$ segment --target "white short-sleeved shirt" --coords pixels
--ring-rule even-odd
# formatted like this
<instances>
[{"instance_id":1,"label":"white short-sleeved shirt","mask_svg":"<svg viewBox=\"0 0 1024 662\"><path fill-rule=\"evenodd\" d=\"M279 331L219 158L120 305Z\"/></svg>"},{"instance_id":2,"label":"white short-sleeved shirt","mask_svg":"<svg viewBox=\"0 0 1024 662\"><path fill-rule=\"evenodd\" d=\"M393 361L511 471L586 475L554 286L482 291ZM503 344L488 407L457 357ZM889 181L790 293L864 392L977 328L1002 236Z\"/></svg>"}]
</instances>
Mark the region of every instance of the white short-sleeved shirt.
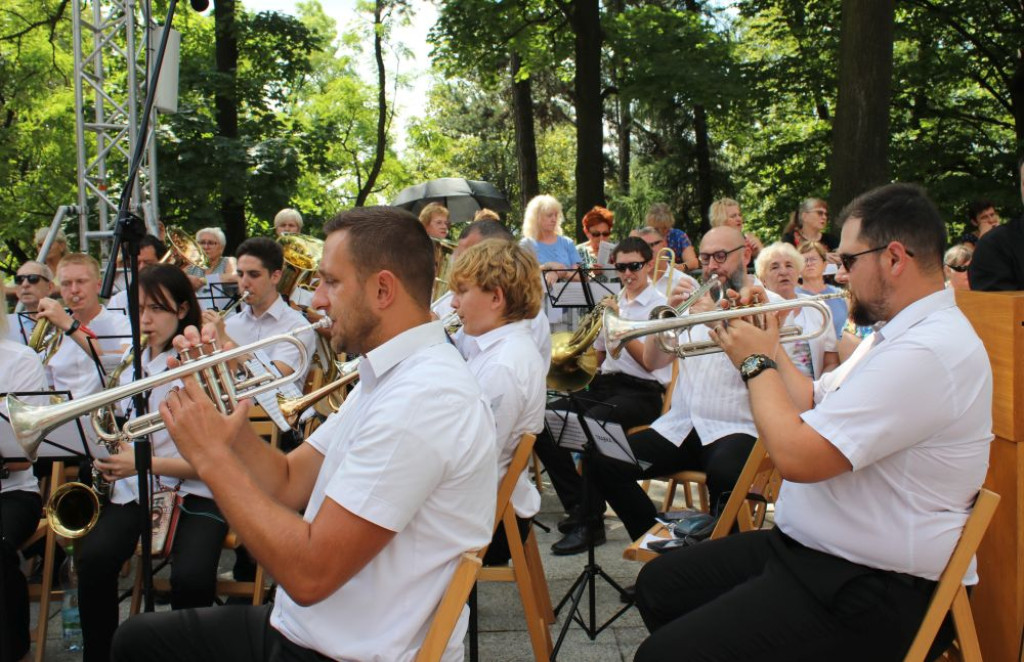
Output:
<instances>
[{"instance_id":1,"label":"white short-sleeved shirt","mask_svg":"<svg viewBox=\"0 0 1024 662\"><path fill-rule=\"evenodd\" d=\"M138 500L138 483L137 476L114 481L111 493L111 501L116 504L123 504ZM162 429L150 435L153 457L181 458L180 453L166 429ZM173 350L166 351L153 358L148 347L143 353L142 359L144 376L159 375L167 370L167 358L173 355ZM181 385L180 380L155 386L148 394L147 409L150 413L158 411L159 405L173 388ZM203 481L195 479L182 480L179 490L182 494L213 498L212 493ZM157 490L161 486L171 488L178 484L178 478L155 476ZM121 374L120 385L128 384L134 380L130 367ZM131 399L120 402L122 412L131 411Z\"/></svg>"},{"instance_id":2,"label":"white short-sleeved shirt","mask_svg":"<svg viewBox=\"0 0 1024 662\"><path fill-rule=\"evenodd\" d=\"M635 378L647 380L656 380L664 386L670 382L672 374L671 363L652 372L648 371L631 356L628 351L623 350L617 359L610 354L606 354L600 368L601 374L621 373ZM666 298L649 283L647 287L631 300L627 298L626 289L620 290L617 296L620 317L627 320L637 321L648 320L651 312L656 306L666 305ZM605 333L603 328L594 344L596 351L606 352L606 344Z\"/></svg>"},{"instance_id":3,"label":"white short-sleeved shirt","mask_svg":"<svg viewBox=\"0 0 1024 662\"><path fill-rule=\"evenodd\" d=\"M482 547L491 539L496 499L497 467L494 420L488 404L458 350L448 342L439 321L405 331L360 359L360 382L338 410L306 441L325 457L303 517L312 522L327 498L362 518L398 534L357 574L327 598L305 608L296 603L283 591L279 591L270 623L291 641L335 659L398 662L413 660L426 632L427 626L463 552ZM444 659L461 659L466 620L464 613Z\"/></svg>"},{"instance_id":4,"label":"white short-sleeved shirt","mask_svg":"<svg viewBox=\"0 0 1024 662\"><path fill-rule=\"evenodd\" d=\"M278 295L275 301L260 317L255 316L251 306L243 305L238 313L228 316L224 323L227 335L240 345L247 345L268 337L289 332L298 327L309 325L308 319L290 306ZM270 360L294 367L299 365L299 350L290 343L280 342L262 349ZM306 348L308 361L312 361L317 348L315 334L311 329L298 334L297 338ZM303 373L297 377L295 382L300 388L307 374Z\"/></svg>"},{"instance_id":5,"label":"white short-sleeved shirt","mask_svg":"<svg viewBox=\"0 0 1024 662\"><path fill-rule=\"evenodd\" d=\"M757 435L749 401L748 392L739 372L723 352L709 354L679 360L679 374L669 410L652 424L653 429L670 442L680 446L692 430L696 429L702 443L706 445L731 434ZM706 325L698 325L691 328L689 339L695 341L710 341L709 330ZM771 292L767 292L770 301L782 301L781 297Z\"/></svg>"},{"instance_id":6,"label":"white short-sleeved shirt","mask_svg":"<svg viewBox=\"0 0 1024 662\"><path fill-rule=\"evenodd\" d=\"M543 360L550 362L551 350L551 333L550 328L551 324L542 307L536 317L529 319L529 325L530 333L535 345ZM431 309L433 313L437 315L438 319L444 321L449 314L454 310L451 304L453 293L449 291L432 304ZM453 336L453 340L458 345L465 332L460 327Z\"/></svg>"},{"instance_id":7,"label":"white short-sleeved shirt","mask_svg":"<svg viewBox=\"0 0 1024 662\"><path fill-rule=\"evenodd\" d=\"M12 341L22 345L26 345L35 327L35 322L26 315L22 315L15 313L11 313L7 315L8 323L8 329L7 338Z\"/></svg>"},{"instance_id":8,"label":"white short-sleeved shirt","mask_svg":"<svg viewBox=\"0 0 1024 662\"><path fill-rule=\"evenodd\" d=\"M936 580L947 563L986 474L992 430L992 376L986 351L970 324L956 306L952 291L930 294L907 307L875 333L874 343L864 342L847 362L815 383L815 407L801 414L804 421L832 444L851 462L854 470L818 483L800 484L784 482L776 508L776 522L781 530L806 546L872 567ZM976 583L977 577L973 562L964 583Z\"/></svg>"},{"instance_id":9,"label":"white short-sleeved shirt","mask_svg":"<svg viewBox=\"0 0 1024 662\"><path fill-rule=\"evenodd\" d=\"M9 393L39 391L45 391L47 386L43 367L37 354L21 344L5 339L0 339L0 392ZM13 472L1 482L0 492L25 491L38 492L38 483L31 468ZM6 416L7 410L5 401L0 398L0 411ZM0 424L9 427L11 423L0 419Z\"/></svg>"},{"instance_id":10,"label":"white short-sleeved shirt","mask_svg":"<svg viewBox=\"0 0 1024 662\"><path fill-rule=\"evenodd\" d=\"M523 434L530 433L537 434L543 429L546 391L545 380L549 361L542 361L531 336L529 321L525 320L505 325L479 336L463 335L458 346L489 403L496 422L498 453L498 482L502 481ZM525 518L533 517L540 509L541 497L525 469L520 475L511 498L516 515Z\"/></svg>"}]
</instances>

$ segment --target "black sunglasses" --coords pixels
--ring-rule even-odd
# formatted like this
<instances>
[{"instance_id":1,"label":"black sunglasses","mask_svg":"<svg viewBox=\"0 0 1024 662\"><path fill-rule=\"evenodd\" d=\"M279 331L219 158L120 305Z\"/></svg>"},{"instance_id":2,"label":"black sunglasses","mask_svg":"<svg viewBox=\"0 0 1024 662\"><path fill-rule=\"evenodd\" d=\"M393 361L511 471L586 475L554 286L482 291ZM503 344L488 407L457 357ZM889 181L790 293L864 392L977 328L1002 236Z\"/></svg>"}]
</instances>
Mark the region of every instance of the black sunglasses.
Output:
<instances>
[{"instance_id":1,"label":"black sunglasses","mask_svg":"<svg viewBox=\"0 0 1024 662\"><path fill-rule=\"evenodd\" d=\"M965 265L960 265L956 266L947 264L946 266L950 269L954 271L959 273L963 273L967 271L969 267L969 264Z\"/></svg>"},{"instance_id":2,"label":"black sunglasses","mask_svg":"<svg viewBox=\"0 0 1024 662\"><path fill-rule=\"evenodd\" d=\"M868 254L881 251L886 249L889 245L885 245L852 254L839 254L838 257L844 269L849 272L859 257ZM909 257L914 257L914 253L909 250L904 250Z\"/></svg>"},{"instance_id":3,"label":"black sunglasses","mask_svg":"<svg viewBox=\"0 0 1024 662\"><path fill-rule=\"evenodd\" d=\"M640 271L647 263L647 261L643 261L639 262L617 263L614 266L618 272L623 273L627 271L636 272Z\"/></svg>"},{"instance_id":4,"label":"black sunglasses","mask_svg":"<svg viewBox=\"0 0 1024 662\"><path fill-rule=\"evenodd\" d=\"M711 253L701 253L698 255L699 261L703 264L709 264L712 259L717 263L721 264L725 262L729 254L730 254L745 247L745 244L727 251L721 250Z\"/></svg>"},{"instance_id":5,"label":"black sunglasses","mask_svg":"<svg viewBox=\"0 0 1024 662\"><path fill-rule=\"evenodd\" d=\"M612 234L610 230L609 231L603 232L595 232L597 231L590 232L590 235L594 237L610 237Z\"/></svg>"},{"instance_id":6,"label":"black sunglasses","mask_svg":"<svg viewBox=\"0 0 1024 662\"><path fill-rule=\"evenodd\" d=\"M14 277L15 283L19 285L27 280L29 284L33 285L37 284L42 280L47 282L51 282L46 277L38 274L19 274Z\"/></svg>"}]
</instances>

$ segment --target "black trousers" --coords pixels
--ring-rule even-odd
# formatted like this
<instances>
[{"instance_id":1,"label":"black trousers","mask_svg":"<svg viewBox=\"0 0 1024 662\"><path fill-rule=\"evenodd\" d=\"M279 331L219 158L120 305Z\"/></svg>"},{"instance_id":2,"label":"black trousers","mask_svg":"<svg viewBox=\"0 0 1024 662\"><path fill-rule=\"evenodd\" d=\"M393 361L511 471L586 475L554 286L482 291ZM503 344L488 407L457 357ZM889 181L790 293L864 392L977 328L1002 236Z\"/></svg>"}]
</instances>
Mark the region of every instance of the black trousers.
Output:
<instances>
[{"instance_id":1,"label":"black trousers","mask_svg":"<svg viewBox=\"0 0 1024 662\"><path fill-rule=\"evenodd\" d=\"M272 605L254 606L233 606L140 614L130 619L119 628L114 639L112 661L117 662L179 662L183 660L216 660L220 662L265 661L284 662L316 662L330 658L292 643L269 624Z\"/></svg>"},{"instance_id":2,"label":"black trousers","mask_svg":"<svg viewBox=\"0 0 1024 662\"><path fill-rule=\"evenodd\" d=\"M142 529L139 517L141 506L134 502L126 505L105 504L95 528L79 542L76 548L79 582L79 603L83 633L85 662L105 662L110 659L111 642L119 620L118 595L118 572L134 552ZM218 563L224 538L228 529L213 500L187 494L180 514L171 554L171 604L173 609L210 606L214 603Z\"/></svg>"},{"instance_id":3,"label":"black trousers","mask_svg":"<svg viewBox=\"0 0 1024 662\"><path fill-rule=\"evenodd\" d=\"M511 558L506 529L503 523L497 527L482 562L486 566L498 566L507 565ZM530 531L532 518L522 518L517 515L516 519L519 538L524 542Z\"/></svg>"},{"instance_id":4,"label":"black trousers","mask_svg":"<svg viewBox=\"0 0 1024 662\"><path fill-rule=\"evenodd\" d=\"M723 494L732 490L756 440L753 436L742 434L728 435L704 446L694 429L681 445L677 446L652 429L646 429L627 438L637 459L652 464L647 470L616 460L599 457L591 469L597 492L612 507L623 522L632 539L637 539L655 524L656 508L649 497L638 484L636 480L661 476L681 470L699 470L707 473L707 484L713 515L724 503ZM603 506L598 503L589 506L596 509Z\"/></svg>"},{"instance_id":5,"label":"black trousers","mask_svg":"<svg viewBox=\"0 0 1024 662\"><path fill-rule=\"evenodd\" d=\"M637 584L637 606L651 635L639 648L634 659L639 662L685 658L694 662L754 660L787 662L818 661L902 660L921 622L936 583L896 573L871 569L806 548L775 529L738 534L672 552L653 560L641 570ZM950 630L944 635L946 646L952 640Z\"/></svg>"},{"instance_id":6,"label":"black trousers","mask_svg":"<svg viewBox=\"0 0 1024 662\"><path fill-rule=\"evenodd\" d=\"M20 660L29 650L30 644L29 626L30 622L27 581L20 568L18 550L37 528L42 510L41 498L39 493L15 490L0 495L0 520L2 539L0 547L0 603L2 607L0 619L0 662Z\"/></svg>"},{"instance_id":7,"label":"black trousers","mask_svg":"<svg viewBox=\"0 0 1024 662\"><path fill-rule=\"evenodd\" d=\"M580 394L580 402L588 416L601 420L617 422L625 429L653 422L660 414L663 402L664 388L656 381L638 379L619 373L597 375L586 393ZM570 450L556 446L545 428L538 436L534 449L544 465L552 484L566 512L570 512L583 505L582 483ZM549 404L549 409L564 410L569 408L569 400L564 398Z\"/></svg>"}]
</instances>

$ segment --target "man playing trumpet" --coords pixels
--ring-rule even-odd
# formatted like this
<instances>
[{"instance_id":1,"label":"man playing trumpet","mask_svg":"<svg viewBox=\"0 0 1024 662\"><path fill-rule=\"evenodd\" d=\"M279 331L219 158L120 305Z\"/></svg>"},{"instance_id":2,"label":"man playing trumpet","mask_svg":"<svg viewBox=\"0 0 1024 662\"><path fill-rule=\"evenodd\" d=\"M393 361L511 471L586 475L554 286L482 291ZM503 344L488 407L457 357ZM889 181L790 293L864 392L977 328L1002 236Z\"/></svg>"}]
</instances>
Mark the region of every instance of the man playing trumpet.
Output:
<instances>
[{"instance_id":1,"label":"man playing trumpet","mask_svg":"<svg viewBox=\"0 0 1024 662\"><path fill-rule=\"evenodd\" d=\"M245 402L229 417L218 413L194 377L167 398L159 410L179 449L208 486L231 526L279 584L276 602L271 606L145 614L130 620L117 632L113 660L285 659L412 660L461 554L490 541L497 486L494 419L461 355L447 340L440 323L430 321L429 306L434 274L432 242L414 216L397 208L371 207L343 212L325 226L326 239L313 306L326 309L332 318L331 337L334 350L360 356L360 382L338 410L301 447L286 455L262 442L248 427ZM448 648L450 658L460 659L465 618ZM195 329L175 341L180 352L202 341ZM214 338L213 328L206 327L202 340ZM431 398L423 398L424 385L430 385Z\"/></svg>"}]
</instances>

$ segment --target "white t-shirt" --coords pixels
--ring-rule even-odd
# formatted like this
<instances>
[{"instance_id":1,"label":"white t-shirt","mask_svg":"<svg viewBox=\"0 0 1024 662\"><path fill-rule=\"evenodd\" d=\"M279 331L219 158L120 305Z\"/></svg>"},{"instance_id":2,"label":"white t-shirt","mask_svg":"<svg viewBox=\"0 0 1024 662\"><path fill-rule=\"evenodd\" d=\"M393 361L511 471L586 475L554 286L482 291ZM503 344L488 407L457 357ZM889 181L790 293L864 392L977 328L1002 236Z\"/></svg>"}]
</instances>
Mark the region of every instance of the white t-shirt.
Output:
<instances>
[{"instance_id":1,"label":"white t-shirt","mask_svg":"<svg viewBox=\"0 0 1024 662\"><path fill-rule=\"evenodd\" d=\"M290 332L297 327L306 326L310 322L300 313L292 308L278 295L275 301L260 317L255 317L251 306L243 305L238 313L228 316L225 322L225 331L239 345L247 345L262 339L276 335ZM294 367L299 365L299 350L290 343L278 342L262 350L270 360ZM297 338L306 348L308 361L311 362L316 351L315 331L307 330L298 334ZM300 389L307 373L303 371L294 382Z\"/></svg>"},{"instance_id":2,"label":"white t-shirt","mask_svg":"<svg viewBox=\"0 0 1024 662\"><path fill-rule=\"evenodd\" d=\"M6 339L0 339L0 392L9 393L37 391L45 391L47 386L43 367L37 355L25 346ZM4 494L13 491L25 491L38 492L38 483L31 468L13 471L2 482L0 489ZM4 399L0 397L0 412L7 416L7 408ZM0 418L0 424L9 428L11 423ZM34 402L30 396L26 396L26 400L35 404L45 404L42 402Z\"/></svg>"},{"instance_id":3,"label":"white t-shirt","mask_svg":"<svg viewBox=\"0 0 1024 662\"><path fill-rule=\"evenodd\" d=\"M652 372L648 371L633 358L624 348L617 359L609 353L606 354L600 368L601 374L609 374L620 373L633 377L646 380L656 380L664 386L670 382L672 374L671 363ZM620 290L617 296L620 317L627 320L636 321L647 320L655 307L666 304L666 297L649 284L634 300L627 300L626 289ZM594 344L596 351L606 352L606 343L605 332L603 328Z\"/></svg>"},{"instance_id":4,"label":"white t-shirt","mask_svg":"<svg viewBox=\"0 0 1024 662\"><path fill-rule=\"evenodd\" d=\"M968 321L956 306L952 290L928 295L905 308L874 334L875 342L864 341L847 362L815 383L813 408L801 414L804 421L837 448L851 463L854 470L818 483L800 484L784 482L776 508L776 522L782 531L808 547L872 567L936 580L948 561L986 475L992 431L992 377L986 351ZM974 584L978 578L973 561L964 582Z\"/></svg>"},{"instance_id":5,"label":"white t-shirt","mask_svg":"<svg viewBox=\"0 0 1024 662\"><path fill-rule=\"evenodd\" d=\"M489 401L496 423L498 451L498 474L499 485L505 474L523 434L528 433L538 434L543 428L545 403L545 379L549 362L541 360L530 332L530 321L524 320L505 325L479 336L463 335L458 345L485 396ZM511 498L513 508L518 516L524 518L533 517L540 509L541 497L525 469L519 477Z\"/></svg>"},{"instance_id":6,"label":"white t-shirt","mask_svg":"<svg viewBox=\"0 0 1024 662\"><path fill-rule=\"evenodd\" d=\"M411 328L360 358L360 382L337 411L306 441L325 457L303 517L312 522L327 497L359 517L398 533L362 570L327 598L306 608L296 604L285 591L279 591L270 623L293 642L336 659L389 662L413 660L438 603L463 552L482 547L491 539L496 499L497 467L494 420L489 406L461 355L447 340L439 321ZM464 613L444 659L461 660L466 620Z\"/></svg>"}]
</instances>

